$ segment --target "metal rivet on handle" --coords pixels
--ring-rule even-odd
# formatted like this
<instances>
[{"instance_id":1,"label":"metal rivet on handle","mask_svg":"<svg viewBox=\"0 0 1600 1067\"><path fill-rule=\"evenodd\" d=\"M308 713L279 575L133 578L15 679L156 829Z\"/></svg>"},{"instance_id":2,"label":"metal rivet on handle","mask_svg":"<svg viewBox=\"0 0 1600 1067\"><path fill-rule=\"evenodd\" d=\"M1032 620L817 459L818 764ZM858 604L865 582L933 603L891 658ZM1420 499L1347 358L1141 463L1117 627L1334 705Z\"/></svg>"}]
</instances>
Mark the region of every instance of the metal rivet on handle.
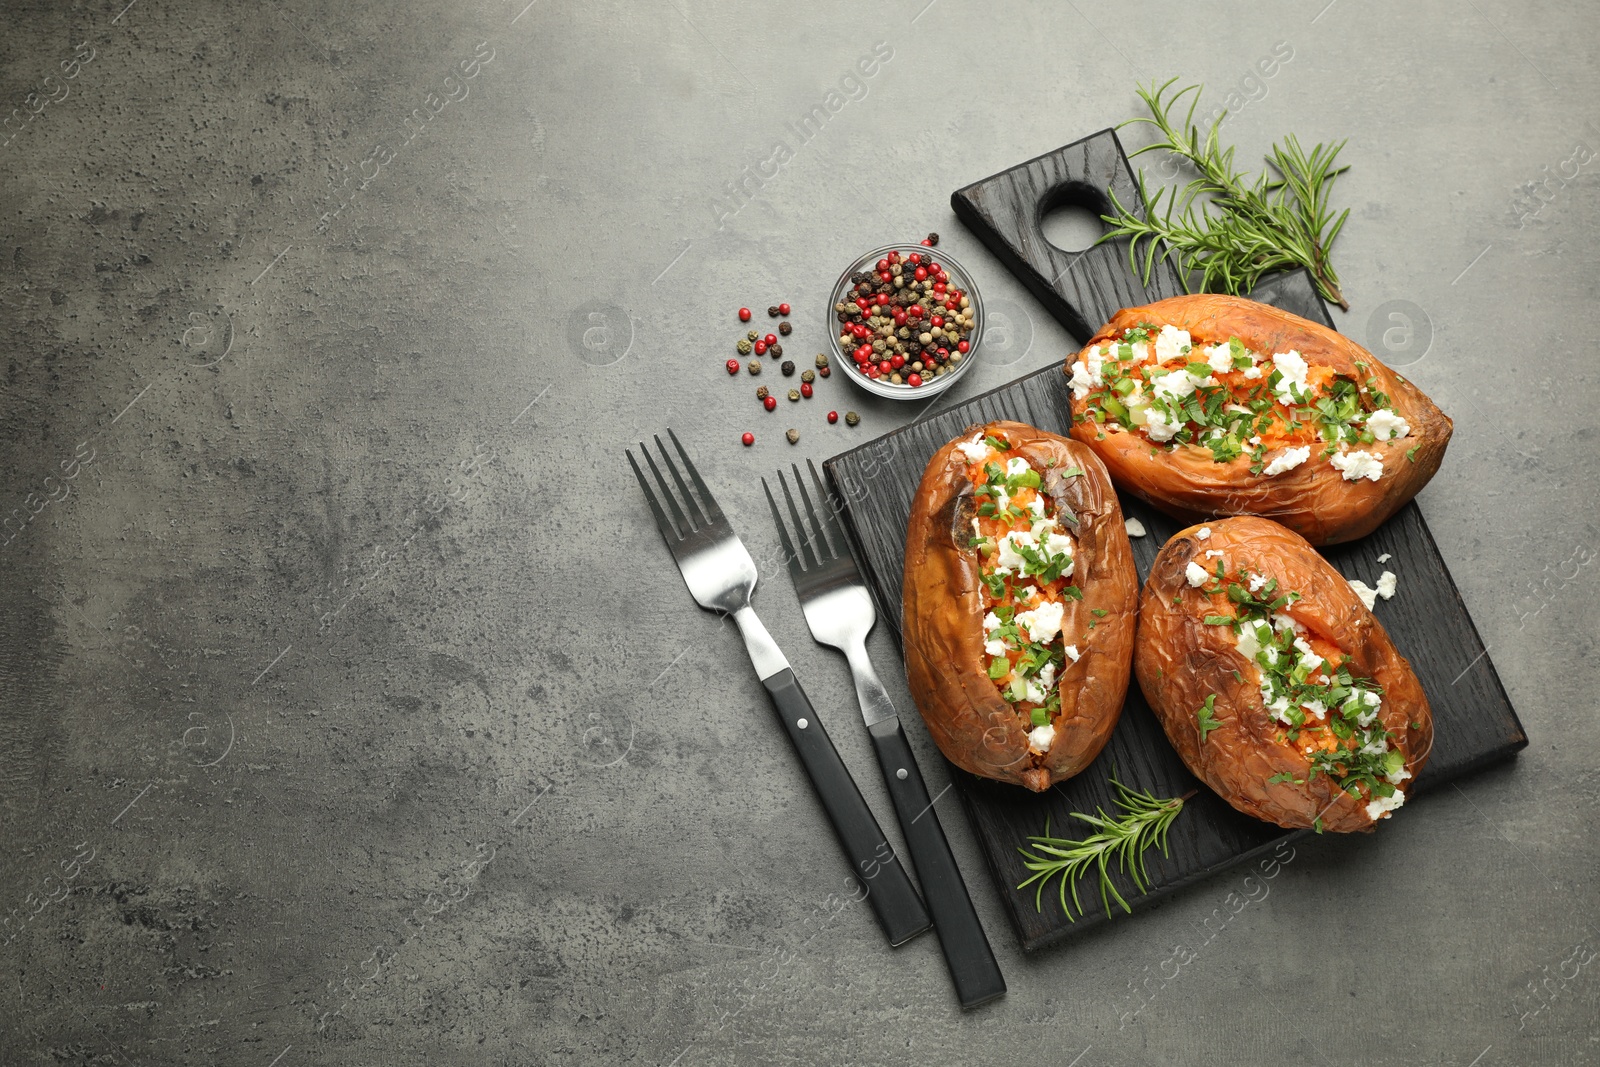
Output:
<instances>
[{"instance_id":1,"label":"metal rivet on handle","mask_svg":"<svg viewBox=\"0 0 1600 1067\"><path fill-rule=\"evenodd\" d=\"M802 718L797 721L797 727L803 730L807 728L808 724L808 719Z\"/></svg>"},{"instance_id":2,"label":"metal rivet on handle","mask_svg":"<svg viewBox=\"0 0 1600 1067\"><path fill-rule=\"evenodd\" d=\"M905 780L908 776L908 772L905 768L901 768L896 771L896 777L901 780Z\"/></svg>"}]
</instances>

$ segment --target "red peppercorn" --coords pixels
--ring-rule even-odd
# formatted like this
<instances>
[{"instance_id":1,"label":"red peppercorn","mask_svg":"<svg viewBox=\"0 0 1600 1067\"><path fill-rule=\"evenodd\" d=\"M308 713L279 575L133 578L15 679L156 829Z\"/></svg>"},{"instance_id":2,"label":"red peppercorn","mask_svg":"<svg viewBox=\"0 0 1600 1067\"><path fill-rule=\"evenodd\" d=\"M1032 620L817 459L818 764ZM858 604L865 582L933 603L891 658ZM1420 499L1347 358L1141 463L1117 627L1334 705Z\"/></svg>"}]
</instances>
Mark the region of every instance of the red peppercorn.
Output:
<instances>
[{"instance_id":1,"label":"red peppercorn","mask_svg":"<svg viewBox=\"0 0 1600 1067\"><path fill-rule=\"evenodd\" d=\"M779 312L781 316L789 316L792 309L790 304L785 302L778 305Z\"/></svg>"},{"instance_id":2,"label":"red peppercorn","mask_svg":"<svg viewBox=\"0 0 1600 1067\"><path fill-rule=\"evenodd\" d=\"M768 346L767 342L758 340L754 344L753 349L755 354L759 356L766 353Z\"/></svg>"},{"instance_id":3,"label":"red peppercorn","mask_svg":"<svg viewBox=\"0 0 1600 1067\"><path fill-rule=\"evenodd\" d=\"M889 298L888 294L881 294L881 293L876 296L875 301L878 306L885 306L889 304Z\"/></svg>"},{"instance_id":4,"label":"red peppercorn","mask_svg":"<svg viewBox=\"0 0 1600 1067\"><path fill-rule=\"evenodd\" d=\"M750 432L746 432L742 434L741 440L744 446L752 446L755 440L754 434Z\"/></svg>"},{"instance_id":5,"label":"red peppercorn","mask_svg":"<svg viewBox=\"0 0 1600 1067\"><path fill-rule=\"evenodd\" d=\"M923 313L923 309L920 305L914 304L906 307L906 312L909 318L913 319L917 319L921 317Z\"/></svg>"},{"instance_id":6,"label":"red peppercorn","mask_svg":"<svg viewBox=\"0 0 1600 1067\"><path fill-rule=\"evenodd\" d=\"M942 282L936 282L933 287L934 292L937 294L944 294L947 288L946 284Z\"/></svg>"},{"instance_id":7,"label":"red peppercorn","mask_svg":"<svg viewBox=\"0 0 1600 1067\"><path fill-rule=\"evenodd\" d=\"M899 354L895 354L890 361L890 365L892 369L898 369L905 364L905 357Z\"/></svg>"},{"instance_id":8,"label":"red peppercorn","mask_svg":"<svg viewBox=\"0 0 1600 1067\"><path fill-rule=\"evenodd\" d=\"M947 310L952 311L958 310L959 306L958 302L953 299L947 300L944 305Z\"/></svg>"},{"instance_id":9,"label":"red peppercorn","mask_svg":"<svg viewBox=\"0 0 1600 1067\"><path fill-rule=\"evenodd\" d=\"M774 411L777 405L777 400L775 396L769 395L763 401L763 405L767 411Z\"/></svg>"},{"instance_id":10,"label":"red peppercorn","mask_svg":"<svg viewBox=\"0 0 1600 1067\"><path fill-rule=\"evenodd\" d=\"M885 284L891 283L893 275L888 271L879 272L878 278Z\"/></svg>"},{"instance_id":11,"label":"red peppercorn","mask_svg":"<svg viewBox=\"0 0 1600 1067\"><path fill-rule=\"evenodd\" d=\"M957 347L958 351L964 354L970 350L970 343L964 339L958 342Z\"/></svg>"},{"instance_id":12,"label":"red peppercorn","mask_svg":"<svg viewBox=\"0 0 1600 1067\"><path fill-rule=\"evenodd\" d=\"M913 273L916 280L921 281L927 279L927 269L921 266L917 266Z\"/></svg>"},{"instance_id":13,"label":"red peppercorn","mask_svg":"<svg viewBox=\"0 0 1600 1067\"><path fill-rule=\"evenodd\" d=\"M747 307L741 307L738 311L738 316L740 320L746 322L750 321L752 314L751 310Z\"/></svg>"},{"instance_id":14,"label":"red peppercorn","mask_svg":"<svg viewBox=\"0 0 1600 1067\"><path fill-rule=\"evenodd\" d=\"M896 308L893 315L894 322L898 326L902 326L906 324L908 317L904 308Z\"/></svg>"},{"instance_id":15,"label":"red peppercorn","mask_svg":"<svg viewBox=\"0 0 1600 1067\"><path fill-rule=\"evenodd\" d=\"M854 301L860 310L865 313L871 305L869 300L863 296L858 296Z\"/></svg>"},{"instance_id":16,"label":"red peppercorn","mask_svg":"<svg viewBox=\"0 0 1600 1067\"><path fill-rule=\"evenodd\" d=\"M913 387L921 386L922 382L922 379L919 373L913 372L906 379L907 384Z\"/></svg>"},{"instance_id":17,"label":"red peppercorn","mask_svg":"<svg viewBox=\"0 0 1600 1067\"><path fill-rule=\"evenodd\" d=\"M897 251L891 251L888 256L888 260L891 265L898 264L901 260L901 254Z\"/></svg>"},{"instance_id":18,"label":"red peppercorn","mask_svg":"<svg viewBox=\"0 0 1600 1067\"><path fill-rule=\"evenodd\" d=\"M876 268L879 273L884 273L888 272L891 264L887 258L877 260Z\"/></svg>"},{"instance_id":19,"label":"red peppercorn","mask_svg":"<svg viewBox=\"0 0 1600 1067\"><path fill-rule=\"evenodd\" d=\"M948 359L949 355L949 349L944 347L939 347L937 350L937 354L939 355L941 362Z\"/></svg>"},{"instance_id":20,"label":"red peppercorn","mask_svg":"<svg viewBox=\"0 0 1600 1067\"><path fill-rule=\"evenodd\" d=\"M878 362L877 367L878 371L883 374L891 373L894 368L891 360L883 360Z\"/></svg>"},{"instance_id":21,"label":"red peppercorn","mask_svg":"<svg viewBox=\"0 0 1600 1067\"><path fill-rule=\"evenodd\" d=\"M762 340L763 340L768 347L777 343L778 339L776 335L768 332Z\"/></svg>"},{"instance_id":22,"label":"red peppercorn","mask_svg":"<svg viewBox=\"0 0 1600 1067\"><path fill-rule=\"evenodd\" d=\"M943 327L945 319L941 316L936 314L931 317L931 326L936 327Z\"/></svg>"},{"instance_id":23,"label":"red peppercorn","mask_svg":"<svg viewBox=\"0 0 1600 1067\"><path fill-rule=\"evenodd\" d=\"M825 378L829 377L831 373L831 368L828 366L822 366L818 371L819 376Z\"/></svg>"},{"instance_id":24,"label":"red peppercorn","mask_svg":"<svg viewBox=\"0 0 1600 1067\"><path fill-rule=\"evenodd\" d=\"M812 383L808 382L802 382L800 389L802 397L810 399L813 396L814 390Z\"/></svg>"},{"instance_id":25,"label":"red peppercorn","mask_svg":"<svg viewBox=\"0 0 1600 1067\"><path fill-rule=\"evenodd\" d=\"M737 375L741 369L741 365L737 359L729 359L726 363L726 369L730 375Z\"/></svg>"},{"instance_id":26,"label":"red peppercorn","mask_svg":"<svg viewBox=\"0 0 1600 1067\"><path fill-rule=\"evenodd\" d=\"M873 354L872 348L870 344L864 344L854 349L854 358L859 363L864 363L870 360Z\"/></svg>"},{"instance_id":27,"label":"red peppercorn","mask_svg":"<svg viewBox=\"0 0 1600 1067\"><path fill-rule=\"evenodd\" d=\"M827 415L827 421L831 424L837 423L838 419L838 412L835 410L830 410Z\"/></svg>"},{"instance_id":28,"label":"red peppercorn","mask_svg":"<svg viewBox=\"0 0 1600 1067\"><path fill-rule=\"evenodd\" d=\"M932 243L929 239L924 239L919 242L922 246L931 247Z\"/></svg>"},{"instance_id":29,"label":"red peppercorn","mask_svg":"<svg viewBox=\"0 0 1600 1067\"><path fill-rule=\"evenodd\" d=\"M912 253L907 258L908 262L916 266L922 262L922 257L920 253Z\"/></svg>"}]
</instances>

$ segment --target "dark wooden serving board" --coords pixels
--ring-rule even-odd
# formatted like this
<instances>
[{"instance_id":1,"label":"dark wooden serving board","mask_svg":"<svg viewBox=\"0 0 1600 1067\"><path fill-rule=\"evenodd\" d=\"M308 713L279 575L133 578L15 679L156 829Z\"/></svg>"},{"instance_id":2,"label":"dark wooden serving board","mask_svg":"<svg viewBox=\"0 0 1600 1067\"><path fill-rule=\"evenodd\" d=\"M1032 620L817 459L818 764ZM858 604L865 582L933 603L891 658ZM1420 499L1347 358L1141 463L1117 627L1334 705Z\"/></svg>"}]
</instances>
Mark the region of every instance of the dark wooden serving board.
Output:
<instances>
[{"instance_id":1,"label":"dark wooden serving board","mask_svg":"<svg viewBox=\"0 0 1600 1067\"><path fill-rule=\"evenodd\" d=\"M1134 683L1121 720L1105 751L1084 773L1040 795L950 768L997 887L1025 950L1035 949L1107 922L1091 879L1079 888L1088 912L1074 923L1064 916L1050 889L1036 910L1033 891L1015 889L1028 875L1017 849L1049 825L1060 836L1083 836L1085 828L1070 812L1115 811L1108 777L1114 768L1122 782L1164 797L1200 790L1171 828L1168 858L1153 850L1147 857L1152 890L1141 895L1120 875L1116 884L1136 911L1181 888L1308 832L1290 832L1239 814L1194 779L1171 747ZM1411 503L1366 539L1322 551L1343 574L1373 584L1385 568L1398 575L1399 593L1374 611L1418 673L1435 715L1435 748L1413 791L1422 794L1483 767L1512 758L1528 741L1416 503ZM1131 170L1113 132L1108 130L955 193L956 210L1082 342L1118 309L1183 291L1169 265L1160 269L1147 289L1129 270L1123 248L1109 244L1072 256L1048 245L1037 226L1043 212L1066 196L1101 209L1100 190L1114 183L1124 205L1138 202ZM966 427L996 419L1015 419L1064 436L1069 432L1069 387L1059 362L829 460L825 465L841 496L863 568L898 639L900 632L904 535L916 487L929 457ZM1305 271L1271 277L1252 296L1332 327L1333 323ZM1161 546L1181 525L1139 501L1123 495L1124 513L1143 522L1149 534L1132 542L1141 582Z\"/></svg>"}]
</instances>

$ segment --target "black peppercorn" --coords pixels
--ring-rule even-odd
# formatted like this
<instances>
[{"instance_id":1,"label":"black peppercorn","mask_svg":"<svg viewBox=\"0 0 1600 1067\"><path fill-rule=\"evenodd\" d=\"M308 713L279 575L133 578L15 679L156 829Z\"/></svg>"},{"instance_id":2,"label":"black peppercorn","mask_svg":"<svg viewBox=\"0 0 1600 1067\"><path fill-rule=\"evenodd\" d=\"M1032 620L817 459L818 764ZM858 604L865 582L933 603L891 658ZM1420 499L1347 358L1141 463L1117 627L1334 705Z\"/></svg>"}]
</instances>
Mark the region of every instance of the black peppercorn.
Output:
<instances>
[{"instance_id":1,"label":"black peppercorn","mask_svg":"<svg viewBox=\"0 0 1600 1067\"><path fill-rule=\"evenodd\" d=\"M769 316L775 318L779 316L779 309L775 304L766 309Z\"/></svg>"},{"instance_id":2,"label":"black peppercorn","mask_svg":"<svg viewBox=\"0 0 1600 1067\"><path fill-rule=\"evenodd\" d=\"M784 376L792 376L796 369L794 361L784 360L781 364L780 370Z\"/></svg>"},{"instance_id":3,"label":"black peppercorn","mask_svg":"<svg viewBox=\"0 0 1600 1067\"><path fill-rule=\"evenodd\" d=\"M937 246L939 243L939 235L935 232L930 232L926 239L929 246Z\"/></svg>"},{"instance_id":4,"label":"black peppercorn","mask_svg":"<svg viewBox=\"0 0 1600 1067\"><path fill-rule=\"evenodd\" d=\"M784 321L779 324L778 329L779 334L786 336L792 332L793 328L789 321Z\"/></svg>"},{"instance_id":5,"label":"black peppercorn","mask_svg":"<svg viewBox=\"0 0 1600 1067\"><path fill-rule=\"evenodd\" d=\"M781 344L775 343L768 346L768 351L775 357L781 357L783 353Z\"/></svg>"}]
</instances>

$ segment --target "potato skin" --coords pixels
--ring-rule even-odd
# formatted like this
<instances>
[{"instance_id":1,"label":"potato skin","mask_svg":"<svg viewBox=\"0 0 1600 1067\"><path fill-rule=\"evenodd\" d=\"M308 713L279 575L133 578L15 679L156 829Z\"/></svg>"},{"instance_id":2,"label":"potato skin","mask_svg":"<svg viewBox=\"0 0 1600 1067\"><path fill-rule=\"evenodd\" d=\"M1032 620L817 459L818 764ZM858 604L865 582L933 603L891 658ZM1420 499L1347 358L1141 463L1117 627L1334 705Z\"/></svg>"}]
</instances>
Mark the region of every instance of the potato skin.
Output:
<instances>
[{"instance_id":1,"label":"potato skin","mask_svg":"<svg viewBox=\"0 0 1600 1067\"><path fill-rule=\"evenodd\" d=\"M1104 345L1141 321L1169 324L1214 341L1237 335L1249 348L1268 355L1296 348L1308 363L1363 382L1371 376L1411 427L1407 438L1357 446L1382 456L1385 474L1377 481L1348 481L1313 449L1312 460L1276 476L1252 475L1248 454L1219 464L1203 446L1183 445L1151 455L1151 444L1139 434L1128 430L1106 433L1104 440L1096 440L1103 428L1083 417L1088 401L1073 399L1073 437L1092 447L1104 462L1115 484L1184 522L1221 515L1248 514L1274 519L1318 546L1363 538L1413 498L1438 470L1452 433L1453 423L1419 388L1400 377L1359 344L1328 328L1269 305L1226 295L1202 294L1175 297L1118 312L1085 346ZM1082 351L1067 358L1067 373L1085 355ZM1358 360L1367 364L1364 372L1354 365ZM1415 447L1413 461L1405 454Z\"/></svg>"},{"instance_id":2,"label":"potato skin","mask_svg":"<svg viewBox=\"0 0 1600 1067\"><path fill-rule=\"evenodd\" d=\"M1289 828L1310 828L1320 813L1325 831L1371 831L1365 802L1351 797L1326 776L1308 777L1310 763L1295 747L1275 741L1278 727L1266 710L1253 672L1260 670L1237 649L1231 627L1205 625L1203 618L1229 604L1224 594L1213 598L1186 583L1187 563L1215 564L1205 551L1222 551L1229 575L1238 567L1277 578L1281 589L1298 591L1304 597L1288 610L1308 629L1336 643L1347 654L1352 674L1372 679L1385 689L1378 720L1390 731L1414 779L1427 760L1433 741L1431 711L1422 686L1383 628L1338 573L1302 537L1276 523L1251 516L1211 521L1211 537L1201 540L1196 526L1177 533L1159 552L1142 595L1134 664L1141 690L1188 769L1242 813ZM1202 743L1196 712L1210 694L1216 694L1214 717L1219 724ZM1266 781L1282 771L1305 780L1305 784Z\"/></svg>"},{"instance_id":3,"label":"potato skin","mask_svg":"<svg viewBox=\"0 0 1600 1067\"><path fill-rule=\"evenodd\" d=\"M970 428L939 450L925 468L908 524L903 583L903 640L910 690L935 742L949 760L971 773L1041 791L1082 771L1103 748L1119 719L1128 685L1137 607L1137 576L1120 506L1104 466L1086 446L1021 423L1000 421ZM1053 721L1057 738L1043 758L1030 753L1020 717L989 678L983 643L979 556L969 545L974 489L956 445L979 431L1003 438L1038 471L1060 514L1070 512L1080 524L1070 532L1077 546L1072 580L1083 591L1082 601L1067 601L1062 630L1081 649L1081 659L1064 667L1060 675L1061 711ZM1077 466L1084 475L1065 479L1058 472Z\"/></svg>"}]
</instances>

